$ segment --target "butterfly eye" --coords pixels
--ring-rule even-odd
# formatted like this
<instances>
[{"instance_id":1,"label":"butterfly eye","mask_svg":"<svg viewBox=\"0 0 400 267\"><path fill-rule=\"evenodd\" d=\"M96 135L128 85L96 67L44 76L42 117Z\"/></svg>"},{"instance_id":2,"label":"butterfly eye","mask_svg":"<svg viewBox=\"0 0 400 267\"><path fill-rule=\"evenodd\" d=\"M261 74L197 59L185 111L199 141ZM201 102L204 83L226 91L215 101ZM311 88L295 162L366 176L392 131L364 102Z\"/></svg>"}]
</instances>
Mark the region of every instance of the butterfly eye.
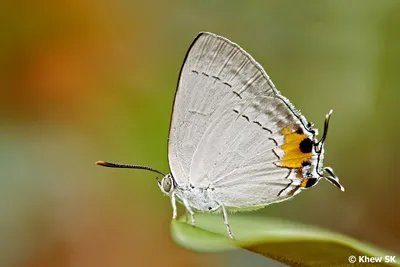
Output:
<instances>
[{"instance_id":1,"label":"butterfly eye","mask_svg":"<svg viewBox=\"0 0 400 267\"><path fill-rule=\"evenodd\" d=\"M172 185L172 181L170 176L165 176L162 181L162 185L163 189L166 193L170 192Z\"/></svg>"}]
</instances>

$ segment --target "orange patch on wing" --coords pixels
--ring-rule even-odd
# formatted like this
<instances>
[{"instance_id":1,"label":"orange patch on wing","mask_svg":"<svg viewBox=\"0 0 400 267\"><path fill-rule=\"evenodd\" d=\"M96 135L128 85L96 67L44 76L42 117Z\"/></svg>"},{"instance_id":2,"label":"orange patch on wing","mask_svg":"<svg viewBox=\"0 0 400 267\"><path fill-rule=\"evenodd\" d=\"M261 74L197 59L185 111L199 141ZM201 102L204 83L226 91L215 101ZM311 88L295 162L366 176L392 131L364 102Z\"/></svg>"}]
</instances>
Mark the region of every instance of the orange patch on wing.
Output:
<instances>
[{"instance_id":1,"label":"orange patch on wing","mask_svg":"<svg viewBox=\"0 0 400 267\"><path fill-rule=\"evenodd\" d=\"M300 186L304 188L305 188L308 182L308 178L305 178L301 183L301 185Z\"/></svg>"},{"instance_id":2,"label":"orange patch on wing","mask_svg":"<svg viewBox=\"0 0 400 267\"><path fill-rule=\"evenodd\" d=\"M284 153L284 157L280 161L281 166L292 168L299 168L303 167L302 163L308 161L312 156L312 152L304 153L300 148L300 144L303 140L308 139L308 136L302 133L293 132L289 127L285 127L281 132L285 137L285 142L282 146Z\"/></svg>"}]
</instances>

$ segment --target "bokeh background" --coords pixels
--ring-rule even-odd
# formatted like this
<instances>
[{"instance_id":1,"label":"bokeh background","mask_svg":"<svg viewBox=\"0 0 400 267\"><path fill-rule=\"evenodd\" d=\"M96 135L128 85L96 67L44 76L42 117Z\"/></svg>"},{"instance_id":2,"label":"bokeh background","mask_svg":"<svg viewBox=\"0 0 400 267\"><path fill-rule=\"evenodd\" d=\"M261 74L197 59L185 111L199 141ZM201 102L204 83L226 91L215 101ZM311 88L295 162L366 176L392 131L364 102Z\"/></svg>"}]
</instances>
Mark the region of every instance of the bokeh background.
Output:
<instances>
[{"instance_id":1,"label":"bokeh background","mask_svg":"<svg viewBox=\"0 0 400 267\"><path fill-rule=\"evenodd\" d=\"M167 143L170 114L179 70L187 49L199 31L211 31L229 38L240 45L262 64L277 86L305 115L321 129L325 115L332 107L334 111L326 147L326 165L334 167L347 191L343 193L325 181L291 201L270 206L257 213L319 226L340 232L396 252L400 252L399 179L399 123L400 1L391 1L178 1L3 1L0 11L0 267L71 266L75 267L142 266L280 266L275 262L268 262L251 253L241 252L213 255L201 255L186 251L173 243L169 233L169 223L172 212L169 200L160 193L153 173L100 168L93 163L98 160L148 165L168 172Z\"/></svg>"}]
</instances>

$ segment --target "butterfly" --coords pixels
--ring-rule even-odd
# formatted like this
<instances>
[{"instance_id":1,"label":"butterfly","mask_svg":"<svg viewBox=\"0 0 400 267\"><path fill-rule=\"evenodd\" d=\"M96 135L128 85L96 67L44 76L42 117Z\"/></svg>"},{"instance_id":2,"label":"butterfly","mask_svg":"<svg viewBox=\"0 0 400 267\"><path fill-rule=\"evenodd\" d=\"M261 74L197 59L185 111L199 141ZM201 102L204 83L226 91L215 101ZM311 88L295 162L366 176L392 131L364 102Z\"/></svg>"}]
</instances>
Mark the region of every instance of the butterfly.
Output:
<instances>
[{"instance_id":1,"label":"butterfly","mask_svg":"<svg viewBox=\"0 0 400 267\"><path fill-rule=\"evenodd\" d=\"M109 167L143 169L161 174L163 178L157 181L162 192L170 197L173 211L173 219L177 218L176 202L182 203L190 215L192 225L195 225L195 212L222 212L228 236L235 238L229 226L228 211L242 211L259 209L270 204L288 200L302 191L316 185L322 177L344 191L343 187L332 169L328 167L323 167L324 147L332 110L327 114L322 137L317 140L318 131L277 89L263 68L249 54L236 44L225 38L209 32L202 32L194 40L187 53L180 71L179 79L174 101L169 133L168 150L168 158L171 172L167 174L146 166L130 165L99 161L98 165Z\"/></svg>"}]
</instances>

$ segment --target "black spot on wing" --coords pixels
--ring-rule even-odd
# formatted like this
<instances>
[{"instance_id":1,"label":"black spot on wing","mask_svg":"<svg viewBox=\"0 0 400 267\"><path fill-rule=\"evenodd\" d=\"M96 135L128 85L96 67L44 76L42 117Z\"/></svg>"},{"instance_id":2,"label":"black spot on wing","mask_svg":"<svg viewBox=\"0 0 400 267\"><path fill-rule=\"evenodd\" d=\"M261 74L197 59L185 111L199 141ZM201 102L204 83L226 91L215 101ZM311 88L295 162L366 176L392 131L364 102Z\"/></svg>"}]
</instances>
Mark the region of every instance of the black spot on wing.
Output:
<instances>
[{"instance_id":1,"label":"black spot on wing","mask_svg":"<svg viewBox=\"0 0 400 267\"><path fill-rule=\"evenodd\" d=\"M256 121L254 121L252 122L260 126L261 127L262 126L260 122Z\"/></svg>"},{"instance_id":2,"label":"black spot on wing","mask_svg":"<svg viewBox=\"0 0 400 267\"><path fill-rule=\"evenodd\" d=\"M308 178L306 183L305 188L309 188L315 185L318 181L318 179L316 178Z\"/></svg>"},{"instance_id":3,"label":"black spot on wing","mask_svg":"<svg viewBox=\"0 0 400 267\"><path fill-rule=\"evenodd\" d=\"M312 151L313 143L311 139L307 138L306 138L302 140L299 145L300 151L303 153L310 153Z\"/></svg>"},{"instance_id":4,"label":"black spot on wing","mask_svg":"<svg viewBox=\"0 0 400 267\"><path fill-rule=\"evenodd\" d=\"M292 171L293 170L289 168L288 170L288 174L283 178L287 179L290 175Z\"/></svg>"},{"instance_id":5,"label":"black spot on wing","mask_svg":"<svg viewBox=\"0 0 400 267\"><path fill-rule=\"evenodd\" d=\"M311 163L307 161L303 161L302 164L303 167L311 165Z\"/></svg>"},{"instance_id":6,"label":"black spot on wing","mask_svg":"<svg viewBox=\"0 0 400 267\"><path fill-rule=\"evenodd\" d=\"M232 88L232 85L226 82L223 82L223 84L231 88Z\"/></svg>"},{"instance_id":7,"label":"black spot on wing","mask_svg":"<svg viewBox=\"0 0 400 267\"><path fill-rule=\"evenodd\" d=\"M271 135L272 133L273 132L269 129L265 127L262 127L262 129L268 131Z\"/></svg>"},{"instance_id":8,"label":"black spot on wing","mask_svg":"<svg viewBox=\"0 0 400 267\"><path fill-rule=\"evenodd\" d=\"M232 91L233 93L241 99L242 99L242 96L238 93L234 91Z\"/></svg>"},{"instance_id":9,"label":"black spot on wing","mask_svg":"<svg viewBox=\"0 0 400 267\"><path fill-rule=\"evenodd\" d=\"M278 197L279 196L288 188L289 188L289 185L290 187L293 182L293 180L289 180L292 181L284 188L278 193Z\"/></svg>"},{"instance_id":10,"label":"black spot on wing","mask_svg":"<svg viewBox=\"0 0 400 267\"><path fill-rule=\"evenodd\" d=\"M278 146L278 142L273 138L269 137L271 138L267 138L270 140L274 142L276 146Z\"/></svg>"},{"instance_id":11,"label":"black spot on wing","mask_svg":"<svg viewBox=\"0 0 400 267\"><path fill-rule=\"evenodd\" d=\"M248 116L244 115L241 116L243 117L249 122L250 121Z\"/></svg>"},{"instance_id":12,"label":"black spot on wing","mask_svg":"<svg viewBox=\"0 0 400 267\"><path fill-rule=\"evenodd\" d=\"M297 132L295 133L302 135L300 134L304 134L303 130L300 126L299 128L297 128L295 132Z\"/></svg>"},{"instance_id":13,"label":"black spot on wing","mask_svg":"<svg viewBox=\"0 0 400 267\"><path fill-rule=\"evenodd\" d=\"M278 155L274 149L272 149L272 150L274 154L278 159L279 161L281 159L279 155ZM287 178L287 177L286 176L286 178Z\"/></svg>"}]
</instances>

